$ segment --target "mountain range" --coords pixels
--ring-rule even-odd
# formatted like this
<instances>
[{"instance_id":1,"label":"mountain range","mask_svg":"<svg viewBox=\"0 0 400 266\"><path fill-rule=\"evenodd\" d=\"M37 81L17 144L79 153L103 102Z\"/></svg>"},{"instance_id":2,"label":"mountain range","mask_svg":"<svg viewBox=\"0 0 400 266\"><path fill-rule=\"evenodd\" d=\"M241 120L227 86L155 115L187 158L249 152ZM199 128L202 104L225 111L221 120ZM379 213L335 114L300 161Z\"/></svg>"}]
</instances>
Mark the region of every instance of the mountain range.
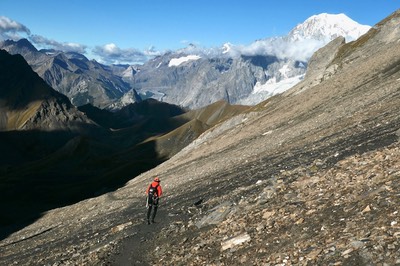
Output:
<instances>
[{"instance_id":1,"label":"mountain range","mask_svg":"<svg viewBox=\"0 0 400 266\"><path fill-rule=\"evenodd\" d=\"M6 160L0 166L1 264L12 265L254 265L399 265L399 230L400 122L400 28L400 9L376 25L355 41L346 42L345 37L338 37L314 53L309 60L304 78L292 88L252 106L233 106L223 100L192 111L152 99L130 104L118 111L111 112L91 105L73 106L68 99L52 89L32 70L21 56L0 52L0 80L7 85L0 92L1 108L7 113L1 117L0 150L4 157L10 154L20 161ZM161 177L164 192L154 225L145 223L145 189L155 176ZM166 67L178 67L182 64L199 62L198 55L187 54L178 58L171 57ZM47 141L58 143L46 150Z\"/></svg>"},{"instance_id":2,"label":"mountain range","mask_svg":"<svg viewBox=\"0 0 400 266\"><path fill-rule=\"evenodd\" d=\"M7 40L0 43L0 48L5 50L12 54L21 54L37 74L41 77L53 88L67 96L75 106L81 106L89 103L100 108L105 108L121 98L123 94L131 89L130 85L122 80L122 78L114 74L111 67L103 65L93 60L87 59L84 55L74 52L65 52L50 50L38 50L26 39L22 39L18 41ZM130 93L131 102L135 102L141 99L137 95Z\"/></svg>"},{"instance_id":3,"label":"mountain range","mask_svg":"<svg viewBox=\"0 0 400 266\"><path fill-rule=\"evenodd\" d=\"M227 43L219 48L203 48L192 45L180 50L168 52L141 65L118 65L106 66L77 53L43 50L38 51L28 40L12 41L5 41L0 44L0 48L8 51L13 54L21 54L38 74L51 86L58 91L68 96L74 105L79 106L89 103L97 107L117 110L129 104L148 98L152 98L191 109L201 108L217 101L224 100L231 104L239 104L254 105L271 96L285 91L302 80L306 71L308 60L313 52L338 36L343 36L349 41L356 39L371 27L360 25L343 14L333 15L325 13L311 17L297 26L286 36L258 40L248 46L237 46Z\"/></svg>"},{"instance_id":4,"label":"mountain range","mask_svg":"<svg viewBox=\"0 0 400 266\"><path fill-rule=\"evenodd\" d=\"M333 15L324 13L310 18L295 27L287 36L270 38L258 40L246 47L234 45L227 43L220 48L205 49L190 45L186 48L157 57L137 68L137 72L127 81L140 94L142 98L151 97L167 102L193 109L205 106L211 103L222 99L232 104L239 104L254 105L271 96L285 91L302 80L306 71L308 60L315 51L337 37L342 35L349 41L354 40L366 32L371 27L358 24L343 14Z\"/></svg>"}]
</instances>

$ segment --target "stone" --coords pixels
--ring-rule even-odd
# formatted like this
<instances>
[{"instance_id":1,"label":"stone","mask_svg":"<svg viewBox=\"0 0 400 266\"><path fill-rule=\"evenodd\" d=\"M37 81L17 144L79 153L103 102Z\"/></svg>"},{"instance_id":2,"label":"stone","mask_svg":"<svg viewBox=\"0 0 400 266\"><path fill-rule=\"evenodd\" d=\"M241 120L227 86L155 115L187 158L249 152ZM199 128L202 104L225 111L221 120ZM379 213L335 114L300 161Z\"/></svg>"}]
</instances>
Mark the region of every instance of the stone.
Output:
<instances>
[{"instance_id":1,"label":"stone","mask_svg":"<svg viewBox=\"0 0 400 266\"><path fill-rule=\"evenodd\" d=\"M393 250L397 247L393 244L388 244L387 248L390 250Z\"/></svg>"},{"instance_id":2,"label":"stone","mask_svg":"<svg viewBox=\"0 0 400 266\"><path fill-rule=\"evenodd\" d=\"M231 238L221 243L221 250L224 251L224 250L232 248L245 242L247 242L251 240L251 236L246 233L236 236Z\"/></svg>"},{"instance_id":3,"label":"stone","mask_svg":"<svg viewBox=\"0 0 400 266\"><path fill-rule=\"evenodd\" d=\"M370 205L367 205L362 211L362 213L370 212L371 210Z\"/></svg>"},{"instance_id":4,"label":"stone","mask_svg":"<svg viewBox=\"0 0 400 266\"><path fill-rule=\"evenodd\" d=\"M307 256L307 258L312 259L310 260L315 260L317 257L322 251L322 249L316 248L317 249L313 249Z\"/></svg>"},{"instance_id":5,"label":"stone","mask_svg":"<svg viewBox=\"0 0 400 266\"><path fill-rule=\"evenodd\" d=\"M352 248L348 248L350 249L347 249L340 254L344 257L348 255L349 254L355 250Z\"/></svg>"},{"instance_id":6,"label":"stone","mask_svg":"<svg viewBox=\"0 0 400 266\"><path fill-rule=\"evenodd\" d=\"M271 217L275 215L276 212L274 211L266 211L264 212L263 213L262 218L265 220L267 220Z\"/></svg>"},{"instance_id":7,"label":"stone","mask_svg":"<svg viewBox=\"0 0 400 266\"><path fill-rule=\"evenodd\" d=\"M353 248L358 249L363 247L364 245L365 247L365 243L362 241L352 241L350 244Z\"/></svg>"},{"instance_id":8,"label":"stone","mask_svg":"<svg viewBox=\"0 0 400 266\"><path fill-rule=\"evenodd\" d=\"M218 224L224 220L230 213L235 212L235 208L233 204L229 202L225 202L213 208L208 215L204 216L200 221L196 223L197 228L201 228L207 225L214 224Z\"/></svg>"},{"instance_id":9,"label":"stone","mask_svg":"<svg viewBox=\"0 0 400 266\"><path fill-rule=\"evenodd\" d=\"M112 228L111 229L111 233L113 233L113 234L123 230L128 226L132 225L132 222L126 222L128 223L121 224L116 226Z\"/></svg>"}]
</instances>

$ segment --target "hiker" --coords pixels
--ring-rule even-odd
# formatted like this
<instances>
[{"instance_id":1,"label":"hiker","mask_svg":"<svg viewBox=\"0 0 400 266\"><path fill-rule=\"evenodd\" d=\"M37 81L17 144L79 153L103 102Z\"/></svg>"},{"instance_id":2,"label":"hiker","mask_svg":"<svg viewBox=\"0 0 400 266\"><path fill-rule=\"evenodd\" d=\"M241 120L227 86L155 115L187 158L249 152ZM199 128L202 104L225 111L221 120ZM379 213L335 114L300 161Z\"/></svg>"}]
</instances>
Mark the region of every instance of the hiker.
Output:
<instances>
[{"instance_id":1,"label":"hiker","mask_svg":"<svg viewBox=\"0 0 400 266\"><path fill-rule=\"evenodd\" d=\"M150 217L152 209L154 209L151 218L151 222L154 223L156 222L154 221L157 211L159 200L162 194L162 190L159 177L155 177L154 180L149 186L146 191L147 197L146 206L148 210L147 211L147 221L149 225L150 223Z\"/></svg>"}]
</instances>

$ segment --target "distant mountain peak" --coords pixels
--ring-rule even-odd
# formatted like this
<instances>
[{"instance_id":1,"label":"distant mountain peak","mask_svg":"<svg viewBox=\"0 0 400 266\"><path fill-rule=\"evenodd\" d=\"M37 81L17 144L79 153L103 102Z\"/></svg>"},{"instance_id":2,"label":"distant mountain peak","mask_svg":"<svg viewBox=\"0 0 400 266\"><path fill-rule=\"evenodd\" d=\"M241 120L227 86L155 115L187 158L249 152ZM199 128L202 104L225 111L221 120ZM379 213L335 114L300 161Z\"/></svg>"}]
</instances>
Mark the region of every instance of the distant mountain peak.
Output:
<instances>
[{"instance_id":1,"label":"distant mountain peak","mask_svg":"<svg viewBox=\"0 0 400 266\"><path fill-rule=\"evenodd\" d=\"M17 47L21 48L25 48L31 51L37 52L37 50L32 44L30 41L24 38L23 38L19 40L15 42L16 41L7 40L6 43L11 44L15 43Z\"/></svg>"},{"instance_id":2,"label":"distant mountain peak","mask_svg":"<svg viewBox=\"0 0 400 266\"><path fill-rule=\"evenodd\" d=\"M290 31L289 36L290 40L315 39L320 40L324 40L328 39L331 40L337 37L341 36L345 37L347 41L351 41L356 39L360 36L367 32L371 27L367 25L362 25L349 18L349 17L342 13L340 14L333 14L323 13L318 15L314 15L310 17L302 23L298 25Z\"/></svg>"}]
</instances>

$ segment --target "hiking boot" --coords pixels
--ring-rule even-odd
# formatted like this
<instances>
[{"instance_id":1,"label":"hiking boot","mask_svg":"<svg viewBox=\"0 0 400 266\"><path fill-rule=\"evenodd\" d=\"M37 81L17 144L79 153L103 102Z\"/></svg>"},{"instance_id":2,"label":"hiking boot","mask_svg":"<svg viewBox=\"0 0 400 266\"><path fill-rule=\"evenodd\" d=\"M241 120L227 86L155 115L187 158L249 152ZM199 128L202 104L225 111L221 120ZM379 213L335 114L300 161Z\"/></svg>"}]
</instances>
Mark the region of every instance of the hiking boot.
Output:
<instances>
[{"instance_id":1,"label":"hiking boot","mask_svg":"<svg viewBox=\"0 0 400 266\"><path fill-rule=\"evenodd\" d=\"M151 225L150 224L150 220L147 220L147 224Z\"/></svg>"},{"instance_id":2,"label":"hiking boot","mask_svg":"<svg viewBox=\"0 0 400 266\"><path fill-rule=\"evenodd\" d=\"M154 219L153 221L152 219L151 223L155 223Z\"/></svg>"}]
</instances>

